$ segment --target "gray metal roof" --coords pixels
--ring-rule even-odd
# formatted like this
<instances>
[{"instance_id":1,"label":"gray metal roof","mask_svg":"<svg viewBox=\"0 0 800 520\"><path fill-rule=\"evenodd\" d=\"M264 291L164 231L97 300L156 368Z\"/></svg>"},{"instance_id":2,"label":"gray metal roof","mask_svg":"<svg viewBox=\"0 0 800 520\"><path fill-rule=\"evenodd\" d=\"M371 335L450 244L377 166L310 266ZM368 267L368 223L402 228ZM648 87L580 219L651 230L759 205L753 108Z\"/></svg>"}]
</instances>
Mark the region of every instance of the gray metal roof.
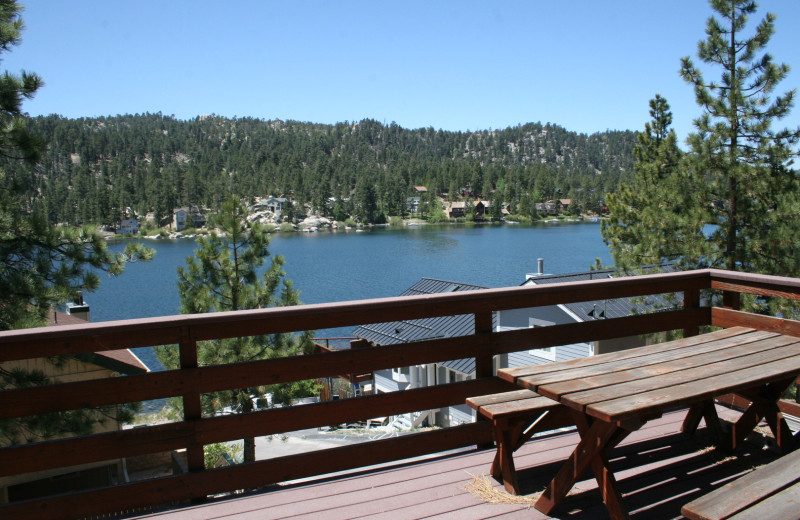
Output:
<instances>
[{"instance_id":1,"label":"gray metal roof","mask_svg":"<svg viewBox=\"0 0 800 520\"><path fill-rule=\"evenodd\" d=\"M367 340L377 345L385 345L415 342L429 339L454 337L470 335L474 333L474 315L470 314L377 323L360 326L353 332L356 337ZM401 294L401 296L426 295L453 292L458 292L487 289L487 287L427 278L423 278Z\"/></svg>"},{"instance_id":2,"label":"gray metal roof","mask_svg":"<svg viewBox=\"0 0 800 520\"><path fill-rule=\"evenodd\" d=\"M354 332L354 336L367 340L376 345L386 345L415 342L424 340L472 335L475 327L473 314L458 315L379 323L360 326ZM597 319L621 317L675 307L683 298L680 292L670 295L657 295L635 298L610 299L564 304L567 309L583 321ZM428 278L423 278L404 292L400 296L437 294L441 293L487 289L487 287ZM534 276L522 284L542 284L605 279L621 276L614 268L577 273ZM475 369L474 357L441 362L436 364L470 375ZM567 359L589 355L591 348L587 343L559 347L557 354ZM531 364L549 361L526 353L518 353L508 359L514 367L516 363ZM677 271L671 263L659 266L651 266L648 271L669 272ZM493 314L493 330L497 325L497 315Z\"/></svg>"},{"instance_id":3,"label":"gray metal roof","mask_svg":"<svg viewBox=\"0 0 800 520\"><path fill-rule=\"evenodd\" d=\"M633 314L644 314L674 308L683 300L682 292L654 295L648 295L643 297L608 299L564 304L562 305L575 315L582 321L623 317ZM631 276L636 274L626 274L614 269L604 269L592 271L555 275L532 276L523 285L532 284L541 285L545 284L606 279L624 276ZM655 272L666 273L678 271L673 263L651 266L642 267L643 272L651 274Z\"/></svg>"},{"instance_id":4,"label":"gray metal roof","mask_svg":"<svg viewBox=\"0 0 800 520\"><path fill-rule=\"evenodd\" d=\"M360 326L353 332L356 337L367 340L376 345L387 345L413 342L433 339L465 336L475 334L474 314L457 315L378 323ZM486 287L456 282L427 278L422 278L400 296L425 295L486 289ZM474 371L474 358L468 358L438 363L441 365L468 374Z\"/></svg>"}]
</instances>

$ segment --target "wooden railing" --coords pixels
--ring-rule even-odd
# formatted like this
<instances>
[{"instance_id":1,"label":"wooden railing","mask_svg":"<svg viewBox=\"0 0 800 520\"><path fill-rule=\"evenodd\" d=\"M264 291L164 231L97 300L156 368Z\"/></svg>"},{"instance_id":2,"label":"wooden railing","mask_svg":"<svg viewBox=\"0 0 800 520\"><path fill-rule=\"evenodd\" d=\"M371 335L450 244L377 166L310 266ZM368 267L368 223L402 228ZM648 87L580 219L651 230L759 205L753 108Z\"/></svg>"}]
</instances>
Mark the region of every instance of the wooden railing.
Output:
<instances>
[{"instance_id":1,"label":"wooden railing","mask_svg":"<svg viewBox=\"0 0 800 520\"><path fill-rule=\"evenodd\" d=\"M732 309L701 307L701 292L713 290L800 299L800 280L711 270L557 284L198 315L190 315L0 332L0 362L168 344L179 345L181 368L177 370L0 392L0 420L46 413L182 396L184 420L167 424L0 448L0 477L180 449L187 451L189 473L0 506L1 518L68 518L116 513L159 505L202 499L209 495L243 489L251 489L280 482L491 442L489 423L482 422L211 470L204 470L203 445L462 404L467 397L505 390L506 384L492 377L493 355L538 348L673 330L695 335L702 326L748 325L800 335L800 324L787 320L757 316ZM197 366L197 342L202 340L350 326L458 314L475 315L475 333L470 336L219 366ZM221 390L367 372L469 357L476 359L475 380L406 391L228 416L202 417L200 407L200 394ZM683 308L650 314L502 332L492 331L493 311L677 292L683 294ZM738 297L725 296L725 302L738 301Z\"/></svg>"}]
</instances>

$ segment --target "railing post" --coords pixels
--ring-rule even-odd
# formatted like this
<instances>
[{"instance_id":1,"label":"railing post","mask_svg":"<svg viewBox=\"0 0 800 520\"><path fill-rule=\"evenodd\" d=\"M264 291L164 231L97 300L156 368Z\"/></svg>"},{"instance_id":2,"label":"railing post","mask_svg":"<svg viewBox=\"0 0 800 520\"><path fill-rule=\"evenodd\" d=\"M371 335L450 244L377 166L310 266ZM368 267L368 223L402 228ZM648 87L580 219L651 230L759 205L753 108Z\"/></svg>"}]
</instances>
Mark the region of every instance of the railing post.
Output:
<instances>
[{"instance_id":1,"label":"railing post","mask_svg":"<svg viewBox=\"0 0 800 520\"><path fill-rule=\"evenodd\" d=\"M696 308L698 308L700 304L700 289L684 289L684 297L683 306L685 310ZM694 336L699 334L699 326L691 326L683 329L683 336L686 337Z\"/></svg>"},{"instance_id":2,"label":"railing post","mask_svg":"<svg viewBox=\"0 0 800 520\"><path fill-rule=\"evenodd\" d=\"M740 293L728 290L724 290L723 293L723 307L728 308L734 310L740 310L741 303L740 300Z\"/></svg>"},{"instance_id":3,"label":"railing post","mask_svg":"<svg viewBox=\"0 0 800 520\"><path fill-rule=\"evenodd\" d=\"M493 376L493 355L491 349L491 335L493 331L492 324L492 311L482 311L474 313L475 323L475 335L479 337L485 337L484 341L480 342L480 345L475 353L475 378L478 379ZM478 449L487 449L493 447L493 443L488 443L484 444L478 444ZM487 420L484 416L477 414L476 420L479 422Z\"/></svg>"},{"instance_id":4,"label":"railing post","mask_svg":"<svg viewBox=\"0 0 800 520\"><path fill-rule=\"evenodd\" d=\"M493 376L493 356L491 350L492 316L492 311L475 312L475 335L481 337L485 337L487 340L481 343L480 351L475 353L476 366L475 379Z\"/></svg>"},{"instance_id":5,"label":"railing post","mask_svg":"<svg viewBox=\"0 0 800 520\"><path fill-rule=\"evenodd\" d=\"M186 393L182 395L183 403L184 422L195 422L200 420L202 415L200 393L195 385L188 385ZM182 370L193 369L198 369L197 341L191 338L188 329L183 339L179 344L180 358L180 365ZM187 465L190 472L198 472L205 470L204 455L204 448L202 444L197 442L196 437L194 436L187 441L186 449L187 457Z\"/></svg>"}]
</instances>

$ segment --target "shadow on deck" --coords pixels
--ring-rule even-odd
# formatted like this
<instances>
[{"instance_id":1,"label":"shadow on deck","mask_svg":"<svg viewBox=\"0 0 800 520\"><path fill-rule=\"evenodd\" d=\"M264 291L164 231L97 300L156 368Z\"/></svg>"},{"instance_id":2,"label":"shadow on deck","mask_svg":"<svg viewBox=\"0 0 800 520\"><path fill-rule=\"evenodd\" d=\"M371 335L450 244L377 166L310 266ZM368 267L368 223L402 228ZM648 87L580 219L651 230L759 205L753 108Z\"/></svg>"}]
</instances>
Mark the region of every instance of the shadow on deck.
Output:
<instances>
[{"instance_id":1,"label":"shadow on deck","mask_svg":"<svg viewBox=\"0 0 800 520\"><path fill-rule=\"evenodd\" d=\"M609 518L593 477L588 473L551 518L530 507L530 503L488 503L470 493L466 488L475 478L487 475L494 450L471 450L452 455L385 467L296 484L271 487L263 491L212 500L203 504L181 507L129 518L169 520L192 519L320 519L385 519L457 518L461 520L492 518L511 519L569 518L574 519ZM777 457L777 453L765 448L764 439L755 438L731 457L709 448L704 428L691 438L678 433L686 412L681 410L668 413L629 436L611 455L611 463L632 518L658 519L679 517L682 505ZM577 434L573 432L534 439L521 448L515 456L523 493L536 493L545 487L577 443ZM721 419L734 419L739 414L719 406ZM502 486L492 480L495 495L503 496Z\"/></svg>"}]
</instances>

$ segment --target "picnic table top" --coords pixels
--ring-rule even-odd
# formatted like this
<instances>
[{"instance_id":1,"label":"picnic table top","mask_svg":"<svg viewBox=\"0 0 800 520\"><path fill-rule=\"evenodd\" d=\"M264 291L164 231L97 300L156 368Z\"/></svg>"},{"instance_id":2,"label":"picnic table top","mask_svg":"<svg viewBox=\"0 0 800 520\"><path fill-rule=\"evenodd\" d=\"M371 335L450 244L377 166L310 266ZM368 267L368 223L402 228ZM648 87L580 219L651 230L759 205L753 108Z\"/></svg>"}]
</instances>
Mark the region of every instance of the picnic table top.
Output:
<instances>
[{"instance_id":1,"label":"picnic table top","mask_svg":"<svg viewBox=\"0 0 800 520\"><path fill-rule=\"evenodd\" d=\"M657 415L667 409L710 399L716 396L800 375L800 338L743 327L733 327L710 333L628 350L566 361L498 370L500 377L594 417L611 422Z\"/></svg>"}]
</instances>

